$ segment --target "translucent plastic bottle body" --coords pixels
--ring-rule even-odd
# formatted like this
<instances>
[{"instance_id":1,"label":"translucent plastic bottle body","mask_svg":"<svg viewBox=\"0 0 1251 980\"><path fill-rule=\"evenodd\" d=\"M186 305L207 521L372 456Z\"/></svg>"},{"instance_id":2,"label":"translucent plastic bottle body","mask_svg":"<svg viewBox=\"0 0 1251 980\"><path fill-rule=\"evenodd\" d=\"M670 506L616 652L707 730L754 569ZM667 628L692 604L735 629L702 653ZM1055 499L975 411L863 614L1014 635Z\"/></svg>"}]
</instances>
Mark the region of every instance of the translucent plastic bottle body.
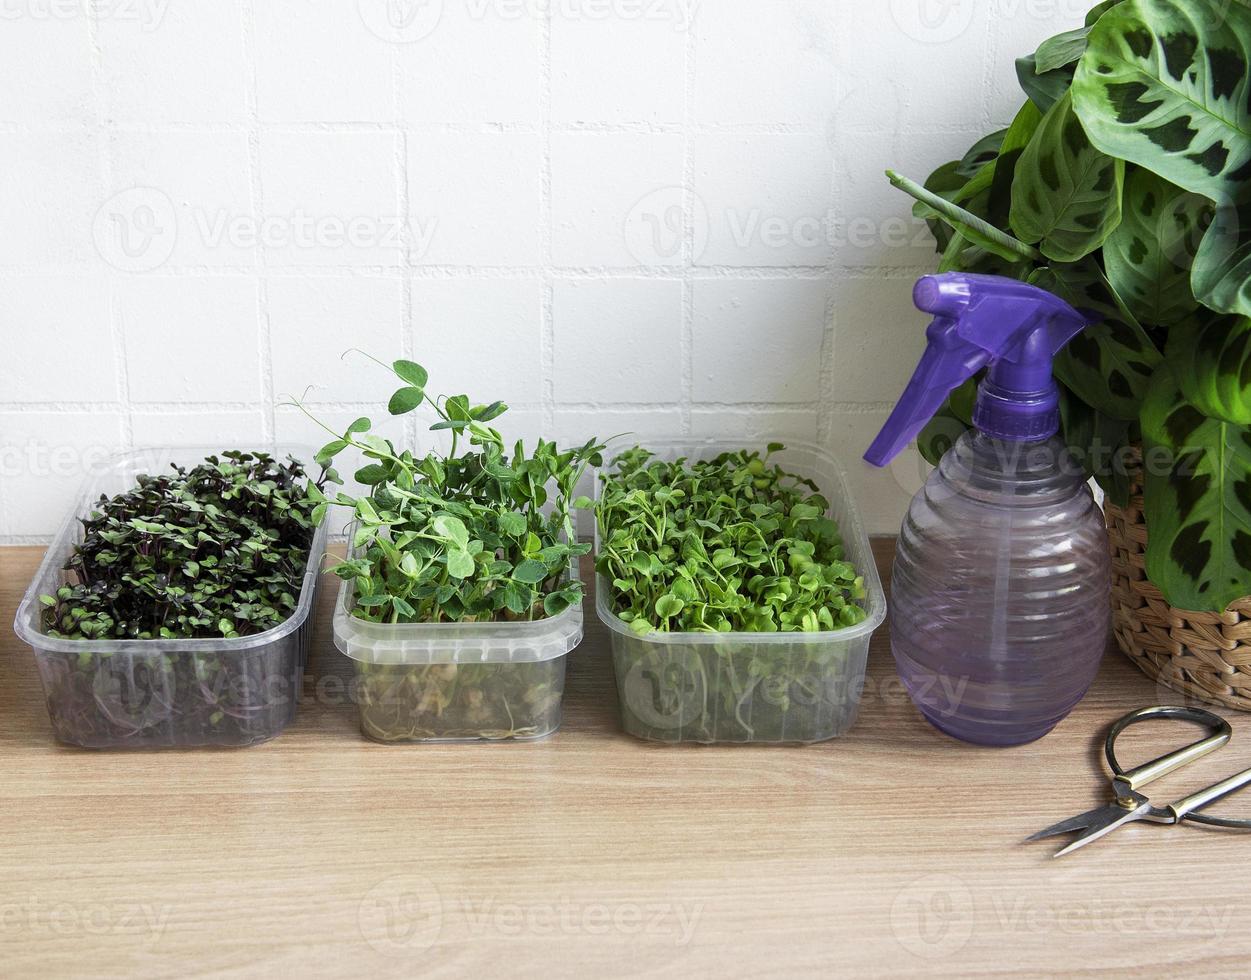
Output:
<instances>
[{"instance_id":1,"label":"translucent plastic bottle body","mask_svg":"<svg viewBox=\"0 0 1251 980\"><path fill-rule=\"evenodd\" d=\"M1110 615L1110 565L1105 522L1082 475L1065 458L1063 444L1054 439L1035 443L1009 443L971 432L962 436L914 499L902 527L893 573L890 615L893 652L904 684L920 710L939 729L965 741L994 746L1021 744L1044 736L1069 713L1092 683L1106 645Z\"/></svg>"}]
</instances>

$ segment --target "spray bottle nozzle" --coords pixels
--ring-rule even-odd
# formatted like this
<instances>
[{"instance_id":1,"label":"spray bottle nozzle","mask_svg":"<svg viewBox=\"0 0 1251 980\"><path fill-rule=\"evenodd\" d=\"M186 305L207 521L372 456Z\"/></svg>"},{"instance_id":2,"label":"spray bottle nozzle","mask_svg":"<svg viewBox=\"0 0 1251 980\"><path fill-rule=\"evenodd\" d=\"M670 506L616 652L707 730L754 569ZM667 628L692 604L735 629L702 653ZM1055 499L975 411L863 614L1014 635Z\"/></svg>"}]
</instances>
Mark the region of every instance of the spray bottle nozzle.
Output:
<instances>
[{"instance_id":1,"label":"spray bottle nozzle","mask_svg":"<svg viewBox=\"0 0 1251 980\"><path fill-rule=\"evenodd\" d=\"M976 428L995 438L1016 441L1033 441L1048 438L1059 429L1058 392L1052 377L1052 361L1056 353L1089 323L1090 319L1047 290L1005 277L960 273L923 276L914 287L914 304L935 318L926 331L928 346L897 406L864 457L871 464L885 466L920 432L954 389L988 365L988 375L980 386L973 421Z\"/></svg>"}]
</instances>

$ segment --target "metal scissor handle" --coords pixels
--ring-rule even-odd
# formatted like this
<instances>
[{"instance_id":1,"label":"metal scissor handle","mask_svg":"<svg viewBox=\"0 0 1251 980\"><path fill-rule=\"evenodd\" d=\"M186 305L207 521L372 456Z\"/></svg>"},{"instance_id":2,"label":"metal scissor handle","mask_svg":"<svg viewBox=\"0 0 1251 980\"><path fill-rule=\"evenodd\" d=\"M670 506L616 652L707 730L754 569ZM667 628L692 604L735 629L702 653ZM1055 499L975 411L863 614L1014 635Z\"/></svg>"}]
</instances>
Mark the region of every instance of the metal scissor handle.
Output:
<instances>
[{"instance_id":1,"label":"metal scissor handle","mask_svg":"<svg viewBox=\"0 0 1251 980\"><path fill-rule=\"evenodd\" d=\"M1112 726L1105 743L1105 755L1114 774L1113 786L1119 800L1132 800L1139 788L1225 746L1232 738L1232 729L1227 721L1214 713L1200 708L1172 706L1159 706L1140 709L1125 716ZM1116 759L1115 743L1119 735L1132 725L1147 721L1160 719L1189 721L1210 728L1211 735L1131 770L1125 770ZM1251 768L1162 808L1153 807L1148 818L1159 822L1176 823L1186 819L1213 826L1243 829L1251 829L1251 819L1211 817L1195 812L1203 807L1251 783Z\"/></svg>"}]
</instances>

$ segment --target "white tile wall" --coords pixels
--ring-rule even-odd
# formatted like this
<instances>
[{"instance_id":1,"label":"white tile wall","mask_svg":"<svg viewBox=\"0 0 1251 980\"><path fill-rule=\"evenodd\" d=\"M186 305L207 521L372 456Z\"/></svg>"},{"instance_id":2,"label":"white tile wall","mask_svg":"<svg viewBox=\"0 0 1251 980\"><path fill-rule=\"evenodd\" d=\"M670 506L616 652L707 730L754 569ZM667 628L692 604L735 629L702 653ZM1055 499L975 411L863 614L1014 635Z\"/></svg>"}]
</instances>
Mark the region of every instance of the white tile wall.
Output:
<instances>
[{"instance_id":1,"label":"white tile wall","mask_svg":"<svg viewBox=\"0 0 1251 980\"><path fill-rule=\"evenodd\" d=\"M842 456L873 530L892 531L920 473L913 457L882 473L857 460L908 376L925 324L909 307L909 281L935 262L905 198L885 184L887 166L921 177L1016 111L1012 58L1082 19L1087 0L771 0L135 0L117 4L13 0L0 11L0 330L8 372L0 391L0 542L45 538L56 527L83 469L105 451L158 442L325 441L326 433L281 399L311 387L309 407L333 426L367 413L397 438L430 443L423 424L385 419L388 378L348 346L426 361L437 389L508 399L512 432L572 439L619 433L817 440Z\"/></svg>"},{"instance_id":2,"label":"white tile wall","mask_svg":"<svg viewBox=\"0 0 1251 980\"><path fill-rule=\"evenodd\" d=\"M115 315L124 345L126 389L133 403L168 403L191 402L220 403L259 402L261 394L260 353L256 340L258 313L258 288L255 280L237 275L186 279L171 277L132 278L117 284Z\"/></svg>"},{"instance_id":3,"label":"white tile wall","mask_svg":"<svg viewBox=\"0 0 1251 980\"><path fill-rule=\"evenodd\" d=\"M564 279L555 282L553 298L554 340L554 396L561 403L679 404L683 391L683 366L681 354L682 284L672 280L648 279L612 279L603 281Z\"/></svg>"},{"instance_id":4,"label":"white tile wall","mask_svg":"<svg viewBox=\"0 0 1251 980\"><path fill-rule=\"evenodd\" d=\"M650 201L667 188L676 189L680 199L683 170L683 140L680 135L655 133L635 134L580 132L553 136L551 146L553 259L557 265L570 267L603 266L625 267L639 263L672 265L681 263L681 250L653 262L651 254L638 252L634 234L624 232L628 224L640 220Z\"/></svg>"},{"instance_id":5,"label":"white tile wall","mask_svg":"<svg viewBox=\"0 0 1251 980\"><path fill-rule=\"evenodd\" d=\"M542 238L544 150L540 135L529 133L416 132L407 141L407 182L409 202L410 255L413 264L467 267L500 266L539 267L544 261Z\"/></svg>"}]
</instances>

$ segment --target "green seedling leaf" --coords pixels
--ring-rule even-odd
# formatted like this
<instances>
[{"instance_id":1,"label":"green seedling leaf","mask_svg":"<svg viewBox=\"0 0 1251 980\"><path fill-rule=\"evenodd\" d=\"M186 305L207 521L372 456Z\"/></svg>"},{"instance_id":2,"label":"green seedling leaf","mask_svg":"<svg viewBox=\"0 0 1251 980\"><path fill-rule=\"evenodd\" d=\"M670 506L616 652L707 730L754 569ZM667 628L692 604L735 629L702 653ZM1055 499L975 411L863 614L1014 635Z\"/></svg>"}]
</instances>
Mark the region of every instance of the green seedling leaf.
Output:
<instances>
[{"instance_id":1,"label":"green seedling leaf","mask_svg":"<svg viewBox=\"0 0 1251 980\"><path fill-rule=\"evenodd\" d=\"M330 463L333 458L348 447L348 443L341 439L337 439L327 444L320 449L315 456L315 460L319 465L326 466Z\"/></svg>"},{"instance_id":2,"label":"green seedling leaf","mask_svg":"<svg viewBox=\"0 0 1251 980\"><path fill-rule=\"evenodd\" d=\"M662 620L667 620L679 614L685 607L683 600L672 594L668 594L658 599L655 605L655 612L658 618Z\"/></svg>"},{"instance_id":3,"label":"green seedling leaf","mask_svg":"<svg viewBox=\"0 0 1251 980\"><path fill-rule=\"evenodd\" d=\"M408 385L417 389L424 389L428 382L428 373L422 366L410 360L400 360L393 361L393 369L395 374Z\"/></svg>"},{"instance_id":4,"label":"green seedling leaf","mask_svg":"<svg viewBox=\"0 0 1251 980\"><path fill-rule=\"evenodd\" d=\"M462 520L449 514L438 514L431 520L431 527L434 533L440 537L448 540L461 548L466 547L470 539L468 530Z\"/></svg>"},{"instance_id":5,"label":"green seedling leaf","mask_svg":"<svg viewBox=\"0 0 1251 980\"><path fill-rule=\"evenodd\" d=\"M521 562L514 570L512 576L514 580L528 584L538 584L545 580L548 576L547 568L539 561L528 559Z\"/></svg>"},{"instance_id":6,"label":"green seedling leaf","mask_svg":"<svg viewBox=\"0 0 1251 980\"><path fill-rule=\"evenodd\" d=\"M357 470L353 477L357 482L367 486L374 486L380 484L387 479L389 472L386 466L378 464L369 464Z\"/></svg>"},{"instance_id":7,"label":"green seedling leaf","mask_svg":"<svg viewBox=\"0 0 1251 980\"><path fill-rule=\"evenodd\" d=\"M396 416L407 414L421 405L424 399L424 390L416 387L405 387L399 389L392 395L388 404L388 410L391 415Z\"/></svg>"},{"instance_id":8,"label":"green seedling leaf","mask_svg":"<svg viewBox=\"0 0 1251 980\"><path fill-rule=\"evenodd\" d=\"M527 533L528 529L528 523L523 515L509 510L499 515L499 525L501 532L513 537L518 537Z\"/></svg>"},{"instance_id":9,"label":"green seedling leaf","mask_svg":"<svg viewBox=\"0 0 1251 980\"><path fill-rule=\"evenodd\" d=\"M393 455L393 448L389 441L375 434L370 433L361 436L359 442L366 447L367 453L382 457L389 457Z\"/></svg>"},{"instance_id":10,"label":"green seedling leaf","mask_svg":"<svg viewBox=\"0 0 1251 980\"><path fill-rule=\"evenodd\" d=\"M473 575L476 567L473 557L468 551L457 548L453 548L447 552L447 568L450 576L460 579L466 579Z\"/></svg>"}]
</instances>

